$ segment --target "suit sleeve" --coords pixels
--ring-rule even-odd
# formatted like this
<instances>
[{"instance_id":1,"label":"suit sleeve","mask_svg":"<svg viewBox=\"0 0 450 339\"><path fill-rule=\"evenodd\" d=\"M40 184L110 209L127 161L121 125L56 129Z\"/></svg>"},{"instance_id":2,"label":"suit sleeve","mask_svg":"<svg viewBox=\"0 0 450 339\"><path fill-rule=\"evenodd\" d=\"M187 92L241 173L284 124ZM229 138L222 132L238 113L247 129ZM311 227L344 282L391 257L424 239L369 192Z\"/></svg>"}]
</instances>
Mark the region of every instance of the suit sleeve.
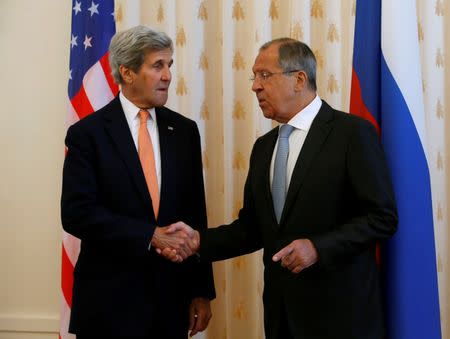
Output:
<instances>
[{"instance_id":1,"label":"suit sleeve","mask_svg":"<svg viewBox=\"0 0 450 339\"><path fill-rule=\"evenodd\" d=\"M192 225L198 230L203 230L207 229L207 219L204 184L200 137L197 126L194 124L192 136L192 175L191 180L192 194L192 198L185 202L187 214L190 220L186 220L188 224ZM214 299L216 295L215 292L212 263L200 262L195 256L190 258L193 272L192 297L204 297L210 299Z\"/></svg>"},{"instance_id":2,"label":"suit sleeve","mask_svg":"<svg viewBox=\"0 0 450 339\"><path fill-rule=\"evenodd\" d=\"M378 136L372 125L361 119L355 119L355 125L349 141L346 157L346 170L348 182L348 188L354 197L355 204L352 208L353 216L334 228L331 232L315 236L311 238L319 254L319 266L330 266L351 256L361 252L374 245L378 241L387 239L395 233L397 224L397 214L394 196L389 174L383 151L379 142Z\"/></svg>"},{"instance_id":3,"label":"suit sleeve","mask_svg":"<svg viewBox=\"0 0 450 339\"><path fill-rule=\"evenodd\" d=\"M202 260L217 261L231 258L254 252L262 248L262 237L259 229L257 225L257 220L252 187L253 185L254 161L256 150L258 146L258 139L252 151L249 170L244 188L244 198L243 207L239 213L238 219L234 220L231 224L221 226L200 232L200 255Z\"/></svg>"},{"instance_id":4,"label":"suit sleeve","mask_svg":"<svg viewBox=\"0 0 450 339\"><path fill-rule=\"evenodd\" d=\"M120 253L142 256L148 254L148 246L153 235L155 225L151 225L147 220L135 218L115 213L100 203L98 188L98 179L95 167L95 155L89 133L79 125L69 127L66 138L67 154L64 162L61 204L61 217L64 230L82 240L91 243L95 242L100 245Z\"/></svg>"}]
</instances>

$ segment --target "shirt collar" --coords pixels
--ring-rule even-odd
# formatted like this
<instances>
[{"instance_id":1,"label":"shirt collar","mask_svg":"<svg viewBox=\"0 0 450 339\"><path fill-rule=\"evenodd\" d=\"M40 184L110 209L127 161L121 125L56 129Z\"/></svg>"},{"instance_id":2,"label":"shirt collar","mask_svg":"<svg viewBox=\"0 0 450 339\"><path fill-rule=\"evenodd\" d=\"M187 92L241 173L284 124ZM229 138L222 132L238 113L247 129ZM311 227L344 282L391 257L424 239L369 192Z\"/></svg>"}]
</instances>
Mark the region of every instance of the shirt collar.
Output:
<instances>
[{"instance_id":1,"label":"shirt collar","mask_svg":"<svg viewBox=\"0 0 450 339\"><path fill-rule=\"evenodd\" d=\"M314 99L303 109L299 112L292 118L288 122L289 125L291 125L297 129L308 131L313 121L320 109L323 102L317 94Z\"/></svg>"},{"instance_id":2,"label":"shirt collar","mask_svg":"<svg viewBox=\"0 0 450 339\"><path fill-rule=\"evenodd\" d=\"M119 95L119 99L121 103L127 121L130 126L131 122L135 120L137 118L138 114L141 109L138 107L127 98L124 96L122 92L120 92ZM146 110L150 113L152 120L156 122L156 115L155 108L151 108Z\"/></svg>"}]
</instances>

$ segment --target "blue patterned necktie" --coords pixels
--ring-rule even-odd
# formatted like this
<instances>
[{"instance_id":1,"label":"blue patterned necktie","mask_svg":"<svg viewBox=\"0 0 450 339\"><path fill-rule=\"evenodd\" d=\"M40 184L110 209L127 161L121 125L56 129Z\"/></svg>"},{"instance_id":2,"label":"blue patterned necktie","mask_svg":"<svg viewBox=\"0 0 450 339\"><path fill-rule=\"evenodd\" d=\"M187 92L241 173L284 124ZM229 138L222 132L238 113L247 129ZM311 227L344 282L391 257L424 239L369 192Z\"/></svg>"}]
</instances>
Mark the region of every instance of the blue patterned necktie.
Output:
<instances>
[{"instance_id":1,"label":"blue patterned necktie","mask_svg":"<svg viewBox=\"0 0 450 339\"><path fill-rule=\"evenodd\" d=\"M286 196L287 188L286 181L287 167L287 163L289 152L289 136L295 127L286 124L280 127L279 132L278 145L274 164L274 168L272 184L272 196L277 222L280 223L281 216L284 206Z\"/></svg>"}]
</instances>

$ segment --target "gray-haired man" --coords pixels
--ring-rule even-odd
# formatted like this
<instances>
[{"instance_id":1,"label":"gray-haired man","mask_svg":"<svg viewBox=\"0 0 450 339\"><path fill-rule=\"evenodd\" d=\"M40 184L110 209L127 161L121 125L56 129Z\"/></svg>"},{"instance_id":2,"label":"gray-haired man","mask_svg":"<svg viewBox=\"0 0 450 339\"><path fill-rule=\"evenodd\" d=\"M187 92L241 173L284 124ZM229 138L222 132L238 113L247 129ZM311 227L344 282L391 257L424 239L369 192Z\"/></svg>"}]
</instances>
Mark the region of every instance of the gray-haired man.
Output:
<instances>
[{"instance_id":1,"label":"gray-haired man","mask_svg":"<svg viewBox=\"0 0 450 339\"><path fill-rule=\"evenodd\" d=\"M313 52L305 43L289 38L279 38L263 44L253 66L252 88L265 117L277 121L280 125L258 139L254 144L244 194L244 203L237 219L230 224L206 230L194 231L182 222L176 224L166 232L184 230L197 240L195 249L204 261L217 261L252 252L264 248L264 314L265 334L268 339L321 339L352 338L379 339L384 337L384 329L378 271L375 258L375 244L392 236L397 226L396 206L384 155L374 128L366 120L335 110L316 94L316 62ZM171 259L180 260L165 249L162 254Z\"/></svg>"},{"instance_id":2,"label":"gray-haired man","mask_svg":"<svg viewBox=\"0 0 450 339\"><path fill-rule=\"evenodd\" d=\"M196 123L162 106L167 102L170 81L173 50L172 40L167 35L144 26L138 26L114 35L110 47L110 63L114 78L121 88L120 94L108 105L70 127L66 139L68 150L64 165L61 208L63 226L66 231L81 239L81 251L74 273L73 304L69 331L77 334L77 338L105 337L110 338L187 338L188 328L194 334L205 329L211 316L210 301L215 295L211 264L199 264L196 260L188 259L179 266L155 254L168 246L176 250L182 260L192 253L190 239L181 231L169 239L159 226L181 220L201 228L207 227L199 132Z\"/></svg>"}]
</instances>

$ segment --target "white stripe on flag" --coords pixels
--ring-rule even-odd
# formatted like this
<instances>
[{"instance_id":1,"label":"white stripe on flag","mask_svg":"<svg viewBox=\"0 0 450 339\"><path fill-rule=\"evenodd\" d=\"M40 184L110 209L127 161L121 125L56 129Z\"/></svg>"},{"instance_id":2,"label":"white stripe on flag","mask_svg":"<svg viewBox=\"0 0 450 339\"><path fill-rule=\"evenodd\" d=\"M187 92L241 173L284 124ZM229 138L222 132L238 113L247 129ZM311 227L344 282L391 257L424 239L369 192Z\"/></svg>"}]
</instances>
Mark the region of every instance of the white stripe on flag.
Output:
<instances>
[{"instance_id":1,"label":"white stripe on flag","mask_svg":"<svg viewBox=\"0 0 450 339\"><path fill-rule=\"evenodd\" d=\"M381 38L382 51L389 69L401 91L411 114L420 138L424 150L426 150L425 119L421 78L417 21L416 2L409 0L382 1L381 30L382 35ZM402 13L400 21L398 15Z\"/></svg>"},{"instance_id":2,"label":"white stripe on flag","mask_svg":"<svg viewBox=\"0 0 450 339\"><path fill-rule=\"evenodd\" d=\"M75 335L71 334L68 333L70 317L71 310L67 304L64 297L61 298L60 329L60 333L61 339L76 339Z\"/></svg>"},{"instance_id":3,"label":"white stripe on flag","mask_svg":"<svg viewBox=\"0 0 450 339\"><path fill-rule=\"evenodd\" d=\"M81 243L80 239L79 239L64 231L63 232L62 237L64 247L68 257L73 266L75 266L80 250L80 243Z\"/></svg>"},{"instance_id":4,"label":"white stripe on flag","mask_svg":"<svg viewBox=\"0 0 450 339\"><path fill-rule=\"evenodd\" d=\"M86 73L83 79L83 85L87 96L94 110L95 111L103 107L111 101L114 97L107 80L100 62L96 62Z\"/></svg>"},{"instance_id":5,"label":"white stripe on flag","mask_svg":"<svg viewBox=\"0 0 450 339\"><path fill-rule=\"evenodd\" d=\"M79 117L74 108L73 107L72 103L69 99L67 105L66 125L67 129L69 127L78 121L79 121Z\"/></svg>"}]
</instances>

